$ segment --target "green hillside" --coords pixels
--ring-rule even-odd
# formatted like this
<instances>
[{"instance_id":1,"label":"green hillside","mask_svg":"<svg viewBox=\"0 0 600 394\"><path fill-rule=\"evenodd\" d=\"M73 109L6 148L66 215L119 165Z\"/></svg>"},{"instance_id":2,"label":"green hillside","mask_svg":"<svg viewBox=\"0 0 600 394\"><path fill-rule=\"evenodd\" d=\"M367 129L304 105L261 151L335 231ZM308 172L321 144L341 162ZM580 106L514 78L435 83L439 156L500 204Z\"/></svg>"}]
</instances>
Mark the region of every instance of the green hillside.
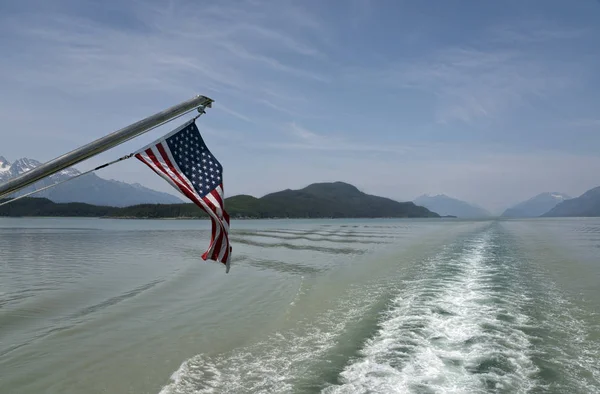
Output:
<instances>
[{"instance_id":1,"label":"green hillside","mask_svg":"<svg viewBox=\"0 0 600 394\"><path fill-rule=\"evenodd\" d=\"M399 202L386 198L365 194L353 186L342 182L313 184L301 190L285 190L257 198L247 195L238 195L225 199L225 207L232 218L378 218L382 217L401 218L439 217L439 215L411 202ZM66 203L58 204L44 198L26 198L4 206L0 207L0 216L60 216L154 218L202 218L207 216L200 208L193 204L144 204L120 208L99 206L77 203Z\"/></svg>"}]
</instances>

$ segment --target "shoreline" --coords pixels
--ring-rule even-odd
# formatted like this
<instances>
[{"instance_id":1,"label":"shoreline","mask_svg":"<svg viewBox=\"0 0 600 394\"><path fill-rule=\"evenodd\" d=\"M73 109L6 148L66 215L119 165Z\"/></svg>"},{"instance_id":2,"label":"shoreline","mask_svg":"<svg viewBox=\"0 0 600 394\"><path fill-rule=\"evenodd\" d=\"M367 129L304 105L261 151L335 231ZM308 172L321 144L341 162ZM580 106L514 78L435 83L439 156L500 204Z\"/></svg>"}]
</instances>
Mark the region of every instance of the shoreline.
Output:
<instances>
[{"instance_id":1,"label":"shoreline","mask_svg":"<svg viewBox=\"0 0 600 394\"><path fill-rule=\"evenodd\" d=\"M341 220L355 219L366 220L376 220L411 219L457 219L452 217L232 217L231 220ZM0 218L21 218L25 219L42 218L87 219L102 219L125 220L210 220L210 217L120 217L98 216L0 216Z\"/></svg>"}]
</instances>

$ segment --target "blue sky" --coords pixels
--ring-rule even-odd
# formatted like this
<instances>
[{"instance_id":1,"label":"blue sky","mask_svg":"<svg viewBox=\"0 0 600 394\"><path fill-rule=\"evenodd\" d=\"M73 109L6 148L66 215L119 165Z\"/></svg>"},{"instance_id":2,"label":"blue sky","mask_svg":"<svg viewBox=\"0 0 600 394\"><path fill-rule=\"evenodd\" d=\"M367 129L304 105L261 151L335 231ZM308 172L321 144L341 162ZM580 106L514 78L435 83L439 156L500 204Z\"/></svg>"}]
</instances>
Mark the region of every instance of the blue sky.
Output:
<instances>
[{"instance_id":1,"label":"blue sky","mask_svg":"<svg viewBox=\"0 0 600 394\"><path fill-rule=\"evenodd\" d=\"M23 156L45 161L199 93L215 99L215 106L197 122L210 148L224 166L225 191L229 195L245 193L257 196L286 188L299 188L313 182L341 180L352 183L365 192L408 201L424 193L445 193L483 206L495 212L543 191L562 191L575 196L600 183L600 1L366 1L146 1L27 0L16 2L0 1L0 142L0 154L12 161ZM98 172L103 177L139 183L171 193L171 187L138 161L130 160ZM180 119L78 165L83 170L138 149L184 121Z\"/></svg>"}]
</instances>

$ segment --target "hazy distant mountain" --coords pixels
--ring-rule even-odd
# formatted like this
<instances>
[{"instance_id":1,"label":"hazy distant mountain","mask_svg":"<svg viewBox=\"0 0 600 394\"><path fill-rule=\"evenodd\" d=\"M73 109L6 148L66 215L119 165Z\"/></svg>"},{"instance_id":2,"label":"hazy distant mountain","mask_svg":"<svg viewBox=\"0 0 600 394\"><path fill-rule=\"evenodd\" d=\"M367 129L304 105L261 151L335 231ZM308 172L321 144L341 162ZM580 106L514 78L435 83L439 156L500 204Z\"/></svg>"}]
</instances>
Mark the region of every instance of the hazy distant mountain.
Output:
<instances>
[{"instance_id":1,"label":"hazy distant mountain","mask_svg":"<svg viewBox=\"0 0 600 394\"><path fill-rule=\"evenodd\" d=\"M167 193L160 192L144 187L139 184L130 184L113 180L107 180L99 177L92 173L33 195L35 197L44 197L58 203L69 202L81 202L96 205L105 205L119 207L146 203L155 204L167 204L182 203L181 199ZM4 157L0 156L0 184L42 164L34 159L22 158L11 164ZM68 168L41 180L18 192L14 196L21 195L48 185L54 184L81 173L76 168Z\"/></svg>"},{"instance_id":2,"label":"hazy distant mountain","mask_svg":"<svg viewBox=\"0 0 600 394\"><path fill-rule=\"evenodd\" d=\"M578 197L563 201L557 205L548 212L542 215L545 217L600 217L600 187L596 187L586 192Z\"/></svg>"},{"instance_id":3,"label":"hazy distant mountain","mask_svg":"<svg viewBox=\"0 0 600 394\"><path fill-rule=\"evenodd\" d=\"M506 210L502 215L504 217L538 217L554 208L557 205L562 202L571 198L571 197L563 193L553 192L546 192L537 195L526 201L520 203Z\"/></svg>"},{"instance_id":4,"label":"hazy distant mountain","mask_svg":"<svg viewBox=\"0 0 600 394\"><path fill-rule=\"evenodd\" d=\"M414 203L425 207L443 216L449 215L461 218L478 218L491 216L491 213L484 209L476 205L441 194L436 196L423 195L415 199Z\"/></svg>"},{"instance_id":5,"label":"hazy distant mountain","mask_svg":"<svg viewBox=\"0 0 600 394\"><path fill-rule=\"evenodd\" d=\"M225 199L225 207L232 218L284 218L421 218L438 218L439 215L411 202L399 202L386 198L365 194L353 186L342 182L312 184L300 190L286 190L269 194L260 198L247 195L238 195ZM74 203L57 204L45 199L26 199L0 207L0 216L60 216L158 218L203 218L207 216L200 208L191 203L158 205L154 204L146 204L120 208L106 207Z\"/></svg>"}]
</instances>

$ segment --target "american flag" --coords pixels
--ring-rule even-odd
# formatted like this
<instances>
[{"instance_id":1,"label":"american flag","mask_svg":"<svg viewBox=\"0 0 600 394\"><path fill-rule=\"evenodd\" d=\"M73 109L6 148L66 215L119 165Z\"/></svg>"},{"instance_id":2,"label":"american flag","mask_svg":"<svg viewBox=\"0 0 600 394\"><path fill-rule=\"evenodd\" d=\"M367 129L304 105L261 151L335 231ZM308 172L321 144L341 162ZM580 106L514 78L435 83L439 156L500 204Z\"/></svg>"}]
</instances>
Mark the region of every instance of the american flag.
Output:
<instances>
[{"instance_id":1,"label":"american flag","mask_svg":"<svg viewBox=\"0 0 600 394\"><path fill-rule=\"evenodd\" d=\"M223 167L207 147L196 125L195 120L191 120L168 134L136 152L135 157L147 165L155 172L202 209L209 215L212 225L211 240L208 248L202 256L204 260L208 259L217 261L226 265L226 272L230 272L231 248L228 235L230 222L229 216L224 207L223 178Z\"/></svg>"}]
</instances>

